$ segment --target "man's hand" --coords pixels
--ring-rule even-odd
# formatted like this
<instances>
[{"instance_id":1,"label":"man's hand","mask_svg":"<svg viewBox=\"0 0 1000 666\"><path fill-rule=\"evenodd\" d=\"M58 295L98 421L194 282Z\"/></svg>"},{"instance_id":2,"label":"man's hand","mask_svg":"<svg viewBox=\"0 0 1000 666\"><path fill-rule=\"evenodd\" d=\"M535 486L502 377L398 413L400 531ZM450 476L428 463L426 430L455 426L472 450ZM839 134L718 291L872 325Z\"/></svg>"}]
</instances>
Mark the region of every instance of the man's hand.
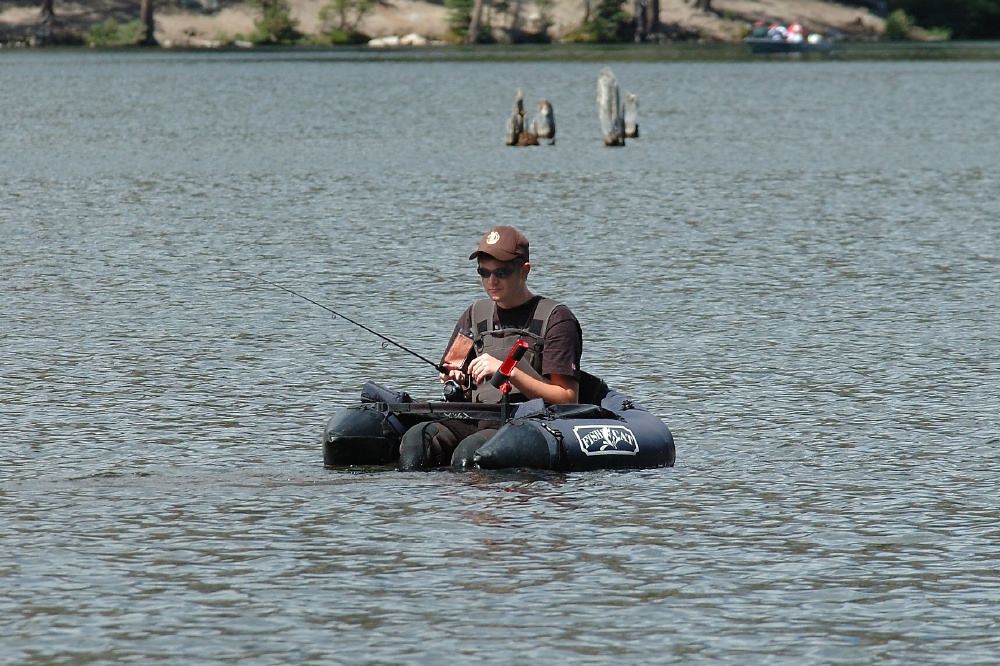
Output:
<instances>
[{"instance_id":1,"label":"man's hand","mask_svg":"<svg viewBox=\"0 0 1000 666\"><path fill-rule=\"evenodd\" d=\"M461 369L455 368L450 368L447 374L443 373L439 373L440 382L445 383L450 380L453 380L461 386L466 386L467 376Z\"/></svg>"},{"instance_id":2,"label":"man's hand","mask_svg":"<svg viewBox=\"0 0 1000 666\"><path fill-rule=\"evenodd\" d=\"M502 361L488 354L478 356L469 363L468 372L478 386L479 385L489 380L492 376L502 365Z\"/></svg>"}]
</instances>

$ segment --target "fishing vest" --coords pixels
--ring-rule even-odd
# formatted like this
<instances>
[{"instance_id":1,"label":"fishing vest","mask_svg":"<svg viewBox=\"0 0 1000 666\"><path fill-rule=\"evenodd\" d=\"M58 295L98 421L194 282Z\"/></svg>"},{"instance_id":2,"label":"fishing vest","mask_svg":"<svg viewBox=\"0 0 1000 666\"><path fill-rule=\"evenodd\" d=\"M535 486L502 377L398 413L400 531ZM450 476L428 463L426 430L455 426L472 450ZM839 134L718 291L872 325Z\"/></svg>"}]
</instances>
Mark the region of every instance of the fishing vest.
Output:
<instances>
[{"instance_id":1,"label":"fishing vest","mask_svg":"<svg viewBox=\"0 0 1000 666\"><path fill-rule=\"evenodd\" d=\"M494 328L494 317L497 305L490 299L481 299L473 304L471 313L473 342L476 356L488 354L502 361L507 358L513 345L519 340L524 340L530 345L516 367L520 370L536 378L541 379L544 339L550 316L559 303L551 299L543 298L537 302L531 321L526 328ZM500 403L502 392L487 381L473 390L473 401L485 403ZM513 403L525 400L521 392L512 387L509 398Z\"/></svg>"}]
</instances>

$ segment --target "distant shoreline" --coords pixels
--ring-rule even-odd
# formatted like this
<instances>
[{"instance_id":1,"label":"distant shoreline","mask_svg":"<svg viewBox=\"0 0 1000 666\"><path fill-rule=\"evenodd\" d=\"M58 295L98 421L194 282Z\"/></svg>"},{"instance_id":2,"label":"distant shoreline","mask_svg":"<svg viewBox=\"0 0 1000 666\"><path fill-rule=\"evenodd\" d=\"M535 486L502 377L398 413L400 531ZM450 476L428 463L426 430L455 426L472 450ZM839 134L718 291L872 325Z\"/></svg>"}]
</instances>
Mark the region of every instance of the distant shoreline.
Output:
<instances>
[{"instance_id":1,"label":"distant shoreline","mask_svg":"<svg viewBox=\"0 0 1000 666\"><path fill-rule=\"evenodd\" d=\"M832 34L848 40L875 40L884 30L884 21L865 9L822 0L713 0L714 12L701 12L686 0L660 0L660 19L668 42L740 43L754 20L802 21L813 31ZM38 0L0 0L0 45L43 46L45 42L65 46L80 45L94 26L111 18L121 24L138 19L139 3L135 0L55 1L56 23L48 27L39 27ZM159 46L167 48L216 48L233 46L254 32L257 15L251 6L235 2L218 2L219 10L211 12L200 12L158 2L154 10L154 36ZM449 12L443 5L419 0L386 0L380 3L359 23L359 30L372 38L411 37L412 41L426 40L437 45L449 39ZM548 34L555 44L579 28L584 19L584 4L568 0L555 0L543 10ZM319 12L331 0L289 0L292 17L303 34L313 36L322 34ZM519 16L523 28L530 28L542 19L541 11L533 0L527 0Z\"/></svg>"},{"instance_id":2,"label":"distant shoreline","mask_svg":"<svg viewBox=\"0 0 1000 666\"><path fill-rule=\"evenodd\" d=\"M203 57L208 62L242 58L294 61L358 63L370 62L432 65L451 63L481 63L486 64L520 62L559 63L606 65L616 63L658 63L665 66L684 63L867 62L935 61L940 62L1000 62L1000 41L898 42L869 42L845 41L835 45L830 53L755 54L743 43L702 43L682 42L662 44L618 45L598 44L503 45L413 47L380 49L363 46L327 47L306 47L300 46L243 48L232 46L216 48L156 48L132 47L120 49L60 48L54 49L0 48L0 60L5 52L25 55L61 52L72 58L110 56L114 58L157 55L167 58Z\"/></svg>"}]
</instances>

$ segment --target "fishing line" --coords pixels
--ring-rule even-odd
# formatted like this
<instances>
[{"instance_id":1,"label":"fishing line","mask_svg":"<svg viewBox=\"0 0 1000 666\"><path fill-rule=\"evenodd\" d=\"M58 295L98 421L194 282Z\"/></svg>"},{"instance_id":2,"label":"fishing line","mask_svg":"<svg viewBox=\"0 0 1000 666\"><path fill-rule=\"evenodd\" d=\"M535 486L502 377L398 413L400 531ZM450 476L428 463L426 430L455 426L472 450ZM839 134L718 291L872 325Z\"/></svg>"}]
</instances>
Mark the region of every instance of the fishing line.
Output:
<instances>
[{"instance_id":1,"label":"fishing line","mask_svg":"<svg viewBox=\"0 0 1000 666\"><path fill-rule=\"evenodd\" d=\"M448 369L438 364L384 335L361 323L315 300L277 283L252 273L235 268L228 269L248 277L261 281L295 296L319 307L330 313L336 318L341 318L376 336L384 341L381 347L386 348L386 343L391 344L405 352L427 363L443 374L448 374Z\"/></svg>"}]
</instances>

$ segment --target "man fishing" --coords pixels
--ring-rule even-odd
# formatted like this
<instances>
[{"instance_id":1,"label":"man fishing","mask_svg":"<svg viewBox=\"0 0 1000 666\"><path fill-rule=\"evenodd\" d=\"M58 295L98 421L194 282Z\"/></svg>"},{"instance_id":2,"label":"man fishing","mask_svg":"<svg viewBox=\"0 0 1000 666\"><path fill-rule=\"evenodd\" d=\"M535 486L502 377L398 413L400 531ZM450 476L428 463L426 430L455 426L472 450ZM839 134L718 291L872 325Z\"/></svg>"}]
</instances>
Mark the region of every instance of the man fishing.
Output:
<instances>
[{"instance_id":1,"label":"man fishing","mask_svg":"<svg viewBox=\"0 0 1000 666\"><path fill-rule=\"evenodd\" d=\"M452 380L468 388L468 398L475 402L499 403L504 393L490 382L491 377L498 371L514 345L521 339L528 344L527 351L510 373L508 398L512 403L540 397L548 404L577 403L579 398L580 362L582 351L582 332L578 321L568 307L553 300L534 295L528 288L527 281L531 269L528 239L512 226L497 226L487 232L469 258L478 262L477 270L487 296L467 308L456 325L440 366L448 372L440 374L442 381ZM413 470L449 464L463 466L471 464L473 453L490 438L501 424L498 420L445 420L418 424L404 434L400 447L399 470Z\"/></svg>"}]
</instances>

